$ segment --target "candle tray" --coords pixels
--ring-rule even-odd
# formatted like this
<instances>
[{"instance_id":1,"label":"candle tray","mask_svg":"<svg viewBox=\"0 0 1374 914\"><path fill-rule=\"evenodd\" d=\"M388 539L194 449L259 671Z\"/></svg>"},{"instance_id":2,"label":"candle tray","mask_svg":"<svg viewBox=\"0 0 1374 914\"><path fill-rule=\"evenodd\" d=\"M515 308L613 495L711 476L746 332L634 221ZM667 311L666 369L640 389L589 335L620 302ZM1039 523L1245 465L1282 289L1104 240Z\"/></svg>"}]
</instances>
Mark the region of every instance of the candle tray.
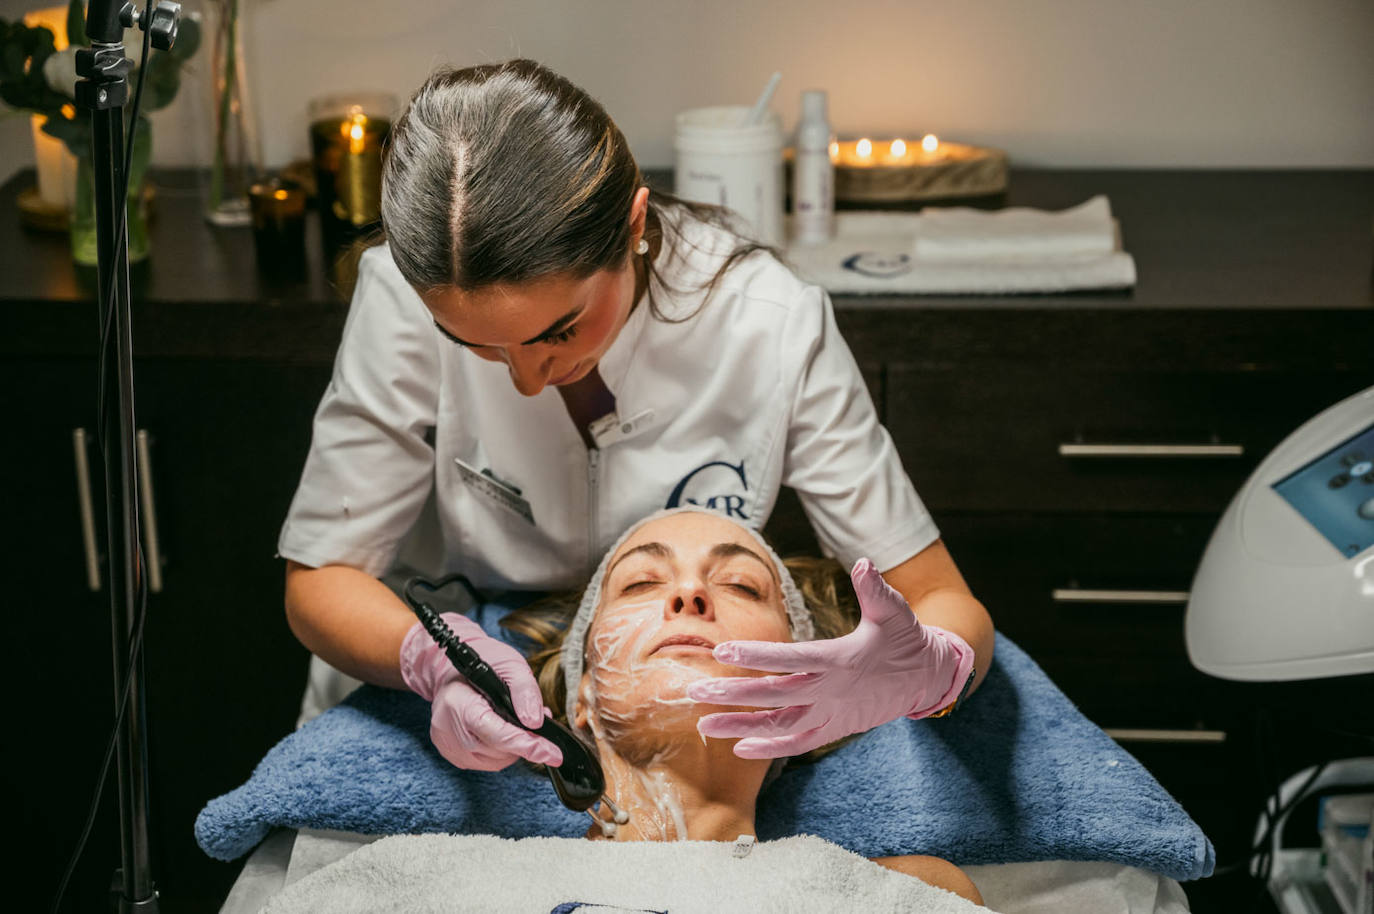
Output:
<instances>
[{"instance_id":1,"label":"candle tray","mask_svg":"<svg viewBox=\"0 0 1374 914\"><path fill-rule=\"evenodd\" d=\"M862 166L835 164L835 198L837 202L895 202L983 196L1005 192L1008 179L1008 162L1006 153L1002 150L941 141L940 149L946 156L937 162ZM789 146L783 151L788 186L792 187L791 175L795 150Z\"/></svg>"}]
</instances>

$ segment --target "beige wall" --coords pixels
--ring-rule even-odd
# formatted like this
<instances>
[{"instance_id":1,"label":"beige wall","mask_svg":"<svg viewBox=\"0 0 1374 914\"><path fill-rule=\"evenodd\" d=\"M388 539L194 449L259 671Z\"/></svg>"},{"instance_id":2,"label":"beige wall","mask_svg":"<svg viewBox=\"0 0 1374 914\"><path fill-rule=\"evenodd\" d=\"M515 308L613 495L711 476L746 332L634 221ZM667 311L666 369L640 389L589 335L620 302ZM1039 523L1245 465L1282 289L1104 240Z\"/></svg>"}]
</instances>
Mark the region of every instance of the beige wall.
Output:
<instances>
[{"instance_id":1,"label":"beige wall","mask_svg":"<svg viewBox=\"0 0 1374 914\"><path fill-rule=\"evenodd\" d=\"M673 112L700 105L751 102L775 69L783 74L774 103L789 131L795 123L802 89L828 89L833 123L841 134L913 134L931 130L948 139L1003 147L1017 164L1049 166L1164 167L1374 167L1374 0L907 0L676 0L245 0L251 10L250 57L266 162L272 166L306 154L305 107L310 96L345 88L383 88L406 97L434 66L533 56L581 86L607 106L645 167L672 165ZM206 108L194 81L172 107L156 115L155 160L168 165L205 160ZM18 119L0 122L0 178L30 163L27 126ZM38 3L0 0L6 17Z\"/></svg>"}]
</instances>

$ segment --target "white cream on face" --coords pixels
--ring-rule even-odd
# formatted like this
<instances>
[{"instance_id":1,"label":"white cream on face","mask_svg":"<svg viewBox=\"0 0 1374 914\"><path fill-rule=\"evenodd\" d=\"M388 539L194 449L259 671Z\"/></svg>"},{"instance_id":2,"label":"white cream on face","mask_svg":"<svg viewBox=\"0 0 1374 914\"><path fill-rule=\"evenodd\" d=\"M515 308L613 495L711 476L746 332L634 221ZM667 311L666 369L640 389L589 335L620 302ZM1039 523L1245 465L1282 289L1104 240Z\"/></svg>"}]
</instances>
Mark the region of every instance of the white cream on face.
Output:
<instances>
[{"instance_id":1,"label":"white cream on face","mask_svg":"<svg viewBox=\"0 0 1374 914\"><path fill-rule=\"evenodd\" d=\"M662 758L675 753L678 740L669 734L683 729L679 724L688 723L694 732L697 703L685 695L688 683L715 674L697 658L684 657L681 650L667 650L649 653L653 645L665 635L662 599L620 606L592 627L587 647L589 682L582 693L594 735L615 745L622 756L636 762L656 756Z\"/></svg>"},{"instance_id":2,"label":"white cream on face","mask_svg":"<svg viewBox=\"0 0 1374 914\"><path fill-rule=\"evenodd\" d=\"M607 586L586 637L584 675L578 697L597 745L610 749L603 763L622 786L636 785L621 802L633 802L633 823L641 838L652 840L679 840L687 838L687 819L672 759L690 745L706 743L695 727L704 708L685 694L688 684L699 679L728 674L749 675L749 671L723 667L705 646L653 648L666 637L679 634L696 635L716 644L729 640L788 639L788 621L776 583L754 558L727 552L706 554L721 538L717 536L680 539L664 536L670 548L650 551L657 559L641 559ZM647 579L653 596L636 598L630 588ZM696 593L703 598L697 611L684 608ZM671 608L676 595L682 597L676 610Z\"/></svg>"}]
</instances>

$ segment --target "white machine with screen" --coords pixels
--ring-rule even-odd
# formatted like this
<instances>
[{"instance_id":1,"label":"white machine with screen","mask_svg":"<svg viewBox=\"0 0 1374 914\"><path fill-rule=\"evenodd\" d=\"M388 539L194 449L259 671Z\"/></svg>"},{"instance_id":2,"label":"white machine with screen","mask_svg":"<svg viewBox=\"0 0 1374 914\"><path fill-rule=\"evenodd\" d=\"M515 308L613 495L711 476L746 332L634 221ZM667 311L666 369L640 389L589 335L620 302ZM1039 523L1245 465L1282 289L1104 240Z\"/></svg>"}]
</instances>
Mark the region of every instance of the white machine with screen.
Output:
<instances>
[{"instance_id":1,"label":"white machine with screen","mask_svg":"<svg viewBox=\"0 0 1374 914\"><path fill-rule=\"evenodd\" d=\"M1275 681L1360 674L1374 671L1374 388L1366 389L1336 404L1309 420L1278 445L1260 464L1228 506L1210 540L1192 584L1185 620L1185 639L1191 663L1204 672L1227 679Z\"/></svg>"}]
</instances>

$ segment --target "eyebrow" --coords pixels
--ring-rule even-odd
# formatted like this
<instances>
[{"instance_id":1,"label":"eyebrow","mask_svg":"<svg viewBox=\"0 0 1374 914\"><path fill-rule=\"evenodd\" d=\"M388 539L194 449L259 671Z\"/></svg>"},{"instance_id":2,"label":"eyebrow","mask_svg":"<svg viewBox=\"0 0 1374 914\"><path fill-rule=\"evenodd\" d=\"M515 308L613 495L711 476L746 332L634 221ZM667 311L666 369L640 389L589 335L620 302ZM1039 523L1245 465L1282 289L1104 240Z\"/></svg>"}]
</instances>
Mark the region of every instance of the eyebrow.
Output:
<instances>
[{"instance_id":1,"label":"eyebrow","mask_svg":"<svg viewBox=\"0 0 1374 914\"><path fill-rule=\"evenodd\" d=\"M647 553L657 557L667 559L673 556L673 550L661 542L647 542L632 548L615 560L606 571L605 578L609 578L614 569L624 560L638 553Z\"/></svg>"},{"instance_id":2,"label":"eyebrow","mask_svg":"<svg viewBox=\"0 0 1374 914\"><path fill-rule=\"evenodd\" d=\"M778 579L777 573L771 562L767 561L756 552L738 543L720 543L712 548L710 555L715 558L727 558L739 555L746 555L753 558L761 564L769 571L770 575L776 583Z\"/></svg>"},{"instance_id":3,"label":"eyebrow","mask_svg":"<svg viewBox=\"0 0 1374 914\"><path fill-rule=\"evenodd\" d=\"M563 331L585 312L586 306L582 305L575 308L558 319L541 333L519 345L532 345L543 341ZM460 345L471 348L481 348L484 344L471 343L463 340L450 332L435 319L434 323L437 329L449 340Z\"/></svg>"},{"instance_id":4,"label":"eyebrow","mask_svg":"<svg viewBox=\"0 0 1374 914\"><path fill-rule=\"evenodd\" d=\"M713 546L709 554L713 558L728 558L740 555L752 557L767 569L775 583L779 582L775 567L756 552L740 544L725 542ZM616 566L629 557L638 553L645 553L666 559L672 558L674 553L671 548L661 542L647 542L632 548L615 560L607 570L605 578L609 578Z\"/></svg>"}]
</instances>

